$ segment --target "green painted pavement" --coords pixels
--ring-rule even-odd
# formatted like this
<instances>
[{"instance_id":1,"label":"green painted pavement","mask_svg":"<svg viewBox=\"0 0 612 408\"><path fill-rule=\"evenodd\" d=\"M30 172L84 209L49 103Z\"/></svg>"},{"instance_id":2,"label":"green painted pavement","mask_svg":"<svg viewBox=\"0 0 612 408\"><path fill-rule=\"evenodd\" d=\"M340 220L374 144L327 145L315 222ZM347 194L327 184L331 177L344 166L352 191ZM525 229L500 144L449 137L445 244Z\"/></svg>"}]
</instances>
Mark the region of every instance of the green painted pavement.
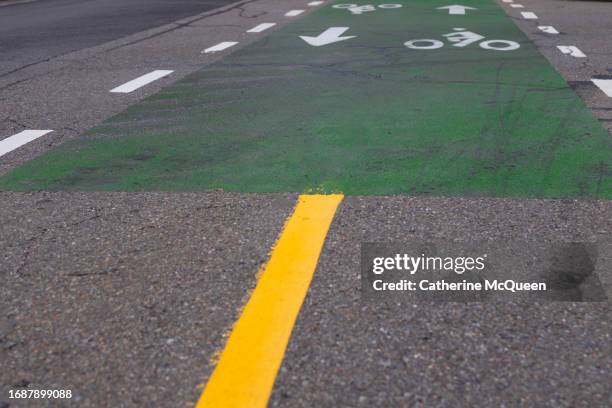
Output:
<instances>
[{"instance_id":1,"label":"green painted pavement","mask_svg":"<svg viewBox=\"0 0 612 408\"><path fill-rule=\"evenodd\" d=\"M612 198L612 140L571 89L493 1L469 0L463 4L477 8L460 17L435 8L456 3L448 1L414 0L402 2L403 7L356 14L329 5L198 72L112 118L74 142L67 143L0 178L1 190L147 190L186 191L219 189L242 192L342 192L346 194L419 194L442 195ZM476 43L459 49L441 36L458 28L466 28L487 38L517 41L522 47L514 51L485 50ZM358 37L318 48L306 44L298 35L316 36L330 27L351 27L342 35ZM408 49L403 42L424 37L445 42L442 48L430 50Z\"/></svg>"}]
</instances>

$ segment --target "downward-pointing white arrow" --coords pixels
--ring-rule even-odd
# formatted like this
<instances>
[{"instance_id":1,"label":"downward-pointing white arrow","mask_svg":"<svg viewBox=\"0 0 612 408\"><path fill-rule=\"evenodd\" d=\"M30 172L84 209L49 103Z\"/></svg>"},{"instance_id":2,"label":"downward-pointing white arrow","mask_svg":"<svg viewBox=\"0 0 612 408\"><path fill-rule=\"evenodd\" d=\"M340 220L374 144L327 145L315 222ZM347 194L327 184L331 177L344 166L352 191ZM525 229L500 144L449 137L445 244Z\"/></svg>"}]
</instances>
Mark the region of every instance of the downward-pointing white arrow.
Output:
<instances>
[{"instance_id":1,"label":"downward-pointing white arrow","mask_svg":"<svg viewBox=\"0 0 612 408\"><path fill-rule=\"evenodd\" d=\"M322 33L316 37L308 36L301 36L299 37L309 44L316 47L321 46L357 37L355 36L348 36L342 37L340 36L350 28L348 27L331 27L326 30Z\"/></svg>"},{"instance_id":2,"label":"downward-pointing white arrow","mask_svg":"<svg viewBox=\"0 0 612 408\"><path fill-rule=\"evenodd\" d=\"M476 10L478 9L472 7L460 5L448 5L450 6L439 7L436 9L448 9L450 15L463 15L467 14L465 10Z\"/></svg>"}]
</instances>

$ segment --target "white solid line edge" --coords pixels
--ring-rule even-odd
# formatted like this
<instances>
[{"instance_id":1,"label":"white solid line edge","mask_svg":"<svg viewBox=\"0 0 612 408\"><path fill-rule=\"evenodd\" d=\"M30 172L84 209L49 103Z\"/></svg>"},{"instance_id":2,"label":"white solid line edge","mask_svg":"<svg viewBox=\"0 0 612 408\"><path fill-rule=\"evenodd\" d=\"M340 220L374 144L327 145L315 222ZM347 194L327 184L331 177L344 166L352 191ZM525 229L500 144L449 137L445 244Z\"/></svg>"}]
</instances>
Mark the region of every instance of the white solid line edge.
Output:
<instances>
[{"instance_id":1,"label":"white solid line edge","mask_svg":"<svg viewBox=\"0 0 612 408\"><path fill-rule=\"evenodd\" d=\"M129 93L139 88L152 82L168 75L175 71L171 70L156 70L141 76L115 88L109 91L112 93Z\"/></svg>"},{"instance_id":2,"label":"white solid line edge","mask_svg":"<svg viewBox=\"0 0 612 408\"><path fill-rule=\"evenodd\" d=\"M16 134L4 139L0 141L0 157L30 142L53 131L54 130L25 130Z\"/></svg>"}]
</instances>

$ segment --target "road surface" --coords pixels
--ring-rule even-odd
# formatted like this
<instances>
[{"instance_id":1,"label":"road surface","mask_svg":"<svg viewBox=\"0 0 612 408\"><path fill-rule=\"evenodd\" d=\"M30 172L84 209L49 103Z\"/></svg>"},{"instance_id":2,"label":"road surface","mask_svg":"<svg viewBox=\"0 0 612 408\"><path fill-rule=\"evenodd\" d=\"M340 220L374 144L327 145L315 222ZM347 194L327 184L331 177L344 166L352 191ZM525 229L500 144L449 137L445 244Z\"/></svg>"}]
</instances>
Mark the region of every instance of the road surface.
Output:
<instances>
[{"instance_id":1,"label":"road surface","mask_svg":"<svg viewBox=\"0 0 612 408\"><path fill-rule=\"evenodd\" d=\"M228 0L40 0L25 4L9 1L0 11L0 50L2 57L0 64L0 76L42 61L46 61L65 54L104 43L216 8L232 3Z\"/></svg>"},{"instance_id":2,"label":"road surface","mask_svg":"<svg viewBox=\"0 0 612 408\"><path fill-rule=\"evenodd\" d=\"M360 260L363 243L471 241L598 244L599 259L611 260L612 208L612 97L607 94L612 78L612 7L604 2L510 1L472 0L467 8L443 1L377 1L351 8L338 1L258 0L235 3L173 2L172 15L163 12L170 2L158 2L144 14L140 2L117 18L116 30L93 33L126 3L75 7L75 39L65 42L61 34L45 36L46 43L11 50L0 83L0 244L4 251L0 271L0 407L44 406L41 401L9 399L9 391L33 389L71 390L73 398L54 401L60 406L249 406L260 407L515 406L588 407L609 405L612 365L611 326L607 301L587 302L589 289L597 284L609 298L612 280L607 269L564 282L565 302L436 302L376 301L363 296ZM7 32L17 36L29 12L62 1L49 0L0 8L14 14ZM61 14L33 15L50 22Z\"/></svg>"}]
</instances>

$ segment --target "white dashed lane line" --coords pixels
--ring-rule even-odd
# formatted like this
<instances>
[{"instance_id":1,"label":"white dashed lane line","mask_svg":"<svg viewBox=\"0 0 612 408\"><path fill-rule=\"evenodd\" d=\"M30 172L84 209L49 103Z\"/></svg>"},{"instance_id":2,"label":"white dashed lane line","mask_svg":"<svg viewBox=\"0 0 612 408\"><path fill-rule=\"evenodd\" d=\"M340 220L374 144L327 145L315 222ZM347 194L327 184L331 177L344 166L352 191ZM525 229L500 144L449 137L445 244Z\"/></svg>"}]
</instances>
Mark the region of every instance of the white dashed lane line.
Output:
<instances>
[{"instance_id":1,"label":"white dashed lane line","mask_svg":"<svg viewBox=\"0 0 612 408\"><path fill-rule=\"evenodd\" d=\"M559 34L559 31L552 26L538 26L538 29L542 31L543 32L550 34Z\"/></svg>"},{"instance_id":2,"label":"white dashed lane line","mask_svg":"<svg viewBox=\"0 0 612 408\"><path fill-rule=\"evenodd\" d=\"M0 157L30 142L40 137L52 132L52 130L25 130L14 135L0 141Z\"/></svg>"},{"instance_id":3,"label":"white dashed lane line","mask_svg":"<svg viewBox=\"0 0 612 408\"><path fill-rule=\"evenodd\" d=\"M537 15L535 13L531 12L521 12L521 15L526 19L538 19Z\"/></svg>"},{"instance_id":4,"label":"white dashed lane line","mask_svg":"<svg viewBox=\"0 0 612 408\"><path fill-rule=\"evenodd\" d=\"M612 97L612 79L602 79L594 78L590 80L599 88L609 97Z\"/></svg>"},{"instance_id":5,"label":"white dashed lane line","mask_svg":"<svg viewBox=\"0 0 612 408\"><path fill-rule=\"evenodd\" d=\"M112 93L129 93L133 91L170 74L174 71L172 70L156 70L135 79L126 83L115 88L110 91Z\"/></svg>"},{"instance_id":6,"label":"white dashed lane line","mask_svg":"<svg viewBox=\"0 0 612 408\"><path fill-rule=\"evenodd\" d=\"M258 33L268 29L276 25L276 23L262 23L246 31L249 33Z\"/></svg>"},{"instance_id":7,"label":"white dashed lane line","mask_svg":"<svg viewBox=\"0 0 612 408\"><path fill-rule=\"evenodd\" d=\"M560 45L556 47L564 54L579 58L585 58L586 56L579 48L575 46L570 46Z\"/></svg>"},{"instance_id":8,"label":"white dashed lane line","mask_svg":"<svg viewBox=\"0 0 612 408\"><path fill-rule=\"evenodd\" d=\"M202 51L202 53L212 53L222 51L235 45L239 43L237 42L229 41L225 41L208 48Z\"/></svg>"},{"instance_id":9,"label":"white dashed lane line","mask_svg":"<svg viewBox=\"0 0 612 408\"><path fill-rule=\"evenodd\" d=\"M26 130L0 141L0 157L46 134L52 132L52 130ZM129 93L159 79L171 74L173 70L156 70L130 81L111 90L112 93ZM612 79L601 79L593 78L592 82L605 93L608 97L612 97ZM563 53L578 58L585 58L586 56L582 51L575 46L567 46L561 45L556 47ZM239 43L232 41L225 41L203 50L202 53L211 53L223 51ZM276 25L276 23L262 23L246 31L249 33L260 33ZM552 34L559 34L558 30L552 26L538 26L538 29L545 33ZM289 11L284 15L291 18L302 14L305 10L298 9ZM538 19L537 15L532 12L521 12L522 17L526 19ZM512 0L502 0L503 3L509 3L510 7L515 8L523 8L523 4L514 4ZM313 1L306 4L312 7L324 4L324 1Z\"/></svg>"},{"instance_id":10,"label":"white dashed lane line","mask_svg":"<svg viewBox=\"0 0 612 408\"><path fill-rule=\"evenodd\" d=\"M0 141L0 157L28 143L53 131L54 130L25 130ZM173 70L155 70L116 87L110 90L111 93L130 93L144 86L173 73ZM225 41L205 49L201 53L211 53L223 51L239 43L235 41ZM276 25L276 23L262 23L246 31L249 33L260 33ZM292 17L302 14L305 10L297 9L286 12L285 16ZM321 5L325 1L313 1L307 4L312 7Z\"/></svg>"},{"instance_id":11,"label":"white dashed lane line","mask_svg":"<svg viewBox=\"0 0 612 408\"><path fill-rule=\"evenodd\" d=\"M577 58L587 58L586 54L577 47L576 46L560 45L556 47L564 54ZM612 97L612 79L606 79L592 78L591 81L609 97ZM537 27L541 31L548 34L559 34L559 31L555 27L548 25L542 25ZM533 12L525 11L527 12L521 12L522 18L530 20L535 20L539 17ZM514 4L512 0L502 0L503 3L511 3L509 7L516 8L523 8L523 5L519 4Z\"/></svg>"},{"instance_id":12,"label":"white dashed lane line","mask_svg":"<svg viewBox=\"0 0 612 408\"><path fill-rule=\"evenodd\" d=\"M304 10L291 10L285 14L285 16L290 17L298 16L304 12Z\"/></svg>"}]
</instances>

